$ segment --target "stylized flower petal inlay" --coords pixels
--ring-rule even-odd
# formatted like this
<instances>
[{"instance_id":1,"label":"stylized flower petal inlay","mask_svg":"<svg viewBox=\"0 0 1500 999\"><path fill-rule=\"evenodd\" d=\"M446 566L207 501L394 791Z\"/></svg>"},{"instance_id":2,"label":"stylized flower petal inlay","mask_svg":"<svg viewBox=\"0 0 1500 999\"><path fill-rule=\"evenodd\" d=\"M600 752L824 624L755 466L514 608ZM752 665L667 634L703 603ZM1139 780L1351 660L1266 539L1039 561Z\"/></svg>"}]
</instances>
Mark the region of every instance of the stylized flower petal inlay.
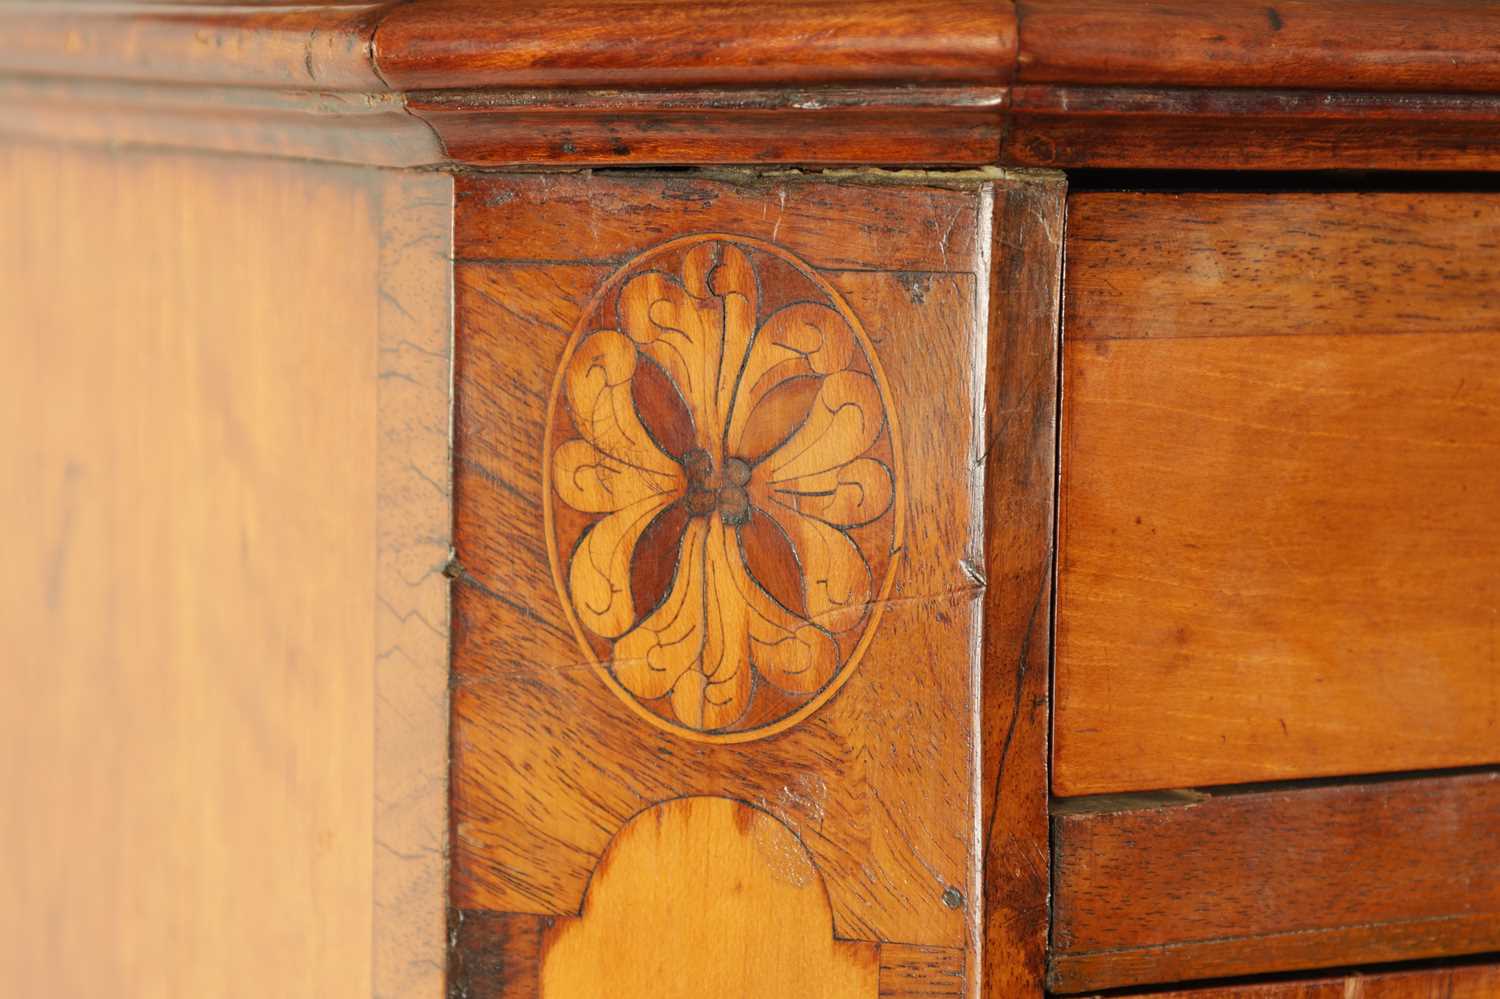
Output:
<instances>
[{"instance_id":1,"label":"stylized flower petal inlay","mask_svg":"<svg viewBox=\"0 0 1500 999\"><path fill-rule=\"evenodd\" d=\"M697 738L738 741L776 732L816 709L849 676L872 632L895 570L902 532L898 447L889 398L873 350L846 302L812 269L780 248L741 237L703 236L670 242L632 261L603 287L574 335L553 398L545 465L550 488L549 543L562 597L580 627L579 639L626 701L658 724Z\"/></svg>"}]
</instances>

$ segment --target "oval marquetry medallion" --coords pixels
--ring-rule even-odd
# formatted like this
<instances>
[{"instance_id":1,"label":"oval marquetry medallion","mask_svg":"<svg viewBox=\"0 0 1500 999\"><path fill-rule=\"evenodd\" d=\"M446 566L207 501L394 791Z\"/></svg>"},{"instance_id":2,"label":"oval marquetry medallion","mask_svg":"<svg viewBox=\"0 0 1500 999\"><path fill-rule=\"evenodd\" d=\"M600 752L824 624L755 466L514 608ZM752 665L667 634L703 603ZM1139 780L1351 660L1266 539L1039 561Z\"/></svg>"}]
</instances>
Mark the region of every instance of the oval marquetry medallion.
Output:
<instances>
[{"instance_id":1,"label":"oval marquetry medallion","mask_svg":"<svg viewBox=\"0 0 1500 999\"><path fill-rule=\"evenodd\" d=\"M896 567L903 531L902 465L891 397L872 346L850 306L815 270L780 247L740 236L703 235L674 240L637 256L608 279L589 304L567 347L552 394L544 453L550 557L559 592L586 655L631 708L660 727L703 741L742 741L772 734L800 721L831 697L854 670L878 622Z\"/></svg>"}]
</instances>

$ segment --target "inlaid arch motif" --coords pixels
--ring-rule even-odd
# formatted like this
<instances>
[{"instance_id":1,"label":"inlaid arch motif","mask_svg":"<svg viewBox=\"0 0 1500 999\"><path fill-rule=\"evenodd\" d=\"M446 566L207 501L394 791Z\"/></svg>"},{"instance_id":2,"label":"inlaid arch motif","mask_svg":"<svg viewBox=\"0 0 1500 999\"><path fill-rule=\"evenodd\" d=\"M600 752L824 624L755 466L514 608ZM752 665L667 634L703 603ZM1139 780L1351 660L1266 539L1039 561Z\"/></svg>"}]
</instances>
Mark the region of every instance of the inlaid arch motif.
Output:
<instances>
[{"instance_id":1,"label":"inlaid arch motif","mask_svg":"<svg viewBox=\"0 0 1500 999\"><path fill-rule=\"evenodd\" d=\"M825 883L807 850L792 831L774 817L738 801L716 797L688 797L658 804L633 818L614 837L595 870L579 917L557 917L542 936L539 999L596 999L604 982L611 999L702 999L706 997L807 997L811 999L878 999L880 992L880 944L836 939Z\"/></svg>"},{"instance_id":2,"label":"inlaid arch motif","mask_svg":"<svg viewBox=\"0 0 1500 999\"><path fill-rule=\"evenodd\" d=\"M559 593L585 653L628 706L657 725L701 741L744 741L777 732L803 719L833 695L853 671L873 634L896 570L903 532L904 486L895 410L872 344L846 300L811 267L780 247L746 237L711 234L672 240L634 258L605 282L586 309L565 352L551 397L544 452L549 552Z\"/></svg>"}]
</instances>

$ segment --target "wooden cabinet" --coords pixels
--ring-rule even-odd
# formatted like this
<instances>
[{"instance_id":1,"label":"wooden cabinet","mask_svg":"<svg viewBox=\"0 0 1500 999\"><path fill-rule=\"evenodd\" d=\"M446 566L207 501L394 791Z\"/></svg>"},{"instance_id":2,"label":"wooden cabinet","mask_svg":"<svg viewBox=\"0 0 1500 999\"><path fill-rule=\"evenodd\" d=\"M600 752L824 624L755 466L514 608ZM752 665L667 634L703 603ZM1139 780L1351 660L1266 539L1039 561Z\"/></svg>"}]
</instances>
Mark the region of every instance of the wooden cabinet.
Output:
<instances>
[{"instance_id":1,"label":"wooden cabinet","mask_svg":"<svg viewBox=\"0 0 1500 999\"><path fill-rule=\"evenodd\" d=\"M66 5L16 0L0 6L0 327L11 363L0 367L0 509L9 514L0 614L9 696L0 712L1 994L23 996L399 997L406 999L1010 999L1060 995L1492 997L1500 948L1500 194L1500 18L1463 0L1180 4L1108 0L949 0L684 4L654 1Z\"/></svg>"}]
</instances>

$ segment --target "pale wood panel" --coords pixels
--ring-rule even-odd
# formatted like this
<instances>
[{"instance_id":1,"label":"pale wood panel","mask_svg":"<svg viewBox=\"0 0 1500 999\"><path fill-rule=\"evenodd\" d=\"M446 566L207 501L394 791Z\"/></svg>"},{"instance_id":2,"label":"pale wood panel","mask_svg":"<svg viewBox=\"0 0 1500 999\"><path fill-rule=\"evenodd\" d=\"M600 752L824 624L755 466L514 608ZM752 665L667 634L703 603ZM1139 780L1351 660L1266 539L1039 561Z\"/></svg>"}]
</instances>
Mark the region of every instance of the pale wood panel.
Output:
<instances>
[{"instance_id":1,"label":"pale wood panel","mask_svg":"<svg viewBox=\"0 0 1500 999\"><path fill-rule=\"evenodd\" d=\"M0 97L11 109L0 121L0 132L22 139L161 150L170 149L249 154L381 166L413 166L442 162L443 149L431 128L408 112L402 99L393 95L286 92L245 87L135 83L30 77L0 77Z\"/></svg>"},{"instance_id":2,"label":"pale wood panel","mask_svg":"<svg viewBox=\"0 0 1500 999\"><path fill-rule=\"evenodd\" d=\"M389 173L381 185L378 329L379 339L375 611L374 867L373 984L375 996L432 999L444 995L447 933L449 582L444 573L451 548L452 177L433 173Z\"/></svg>"},{"instance_id":3,"label":"pale wood panel","mask_svg":"<svg viewBox=\"0 0 1500 999\"><path fill-rule=\"evenodd\" d=\"M826 887L805 848L787 827L765 812L725 798L691 797L661 803L635 817L617 834L602 857L580 917L559 919L541 937L540 999L591 999L605 993L618 999L702 999L706 997L805 995L811 999L876 999L880 986L878 944L834 940Z\"/></svg>"},{"instance_id":4,"label":"pale wood panel","mask_svg":"<svg viewBox=\"0 0 1500 999\"><path fill-rule=\"evenodd\" d=\"M1064 795L1480 764L1500 761L1500 588L1500 316L1493 314L1500 200L1407 195L1374 201L1360 196L1249 197L1234 207L1215 197L1084 196L1069 233L1053 789Z\"/></svg>"},{"instance_id":5,"label":"pale wood panel","mask_svg":"<svg viewBox=\"0 0 1500 999\"><path fill-rule=\"evenodd\" d=\"M6 336L0 486L10 566L0 579L0 640L7 649L7 694L0 712L0 870L8 888L0 910L0 963L17 995L366 996L372 994L372 907L388 893L374 882L377 795L400 781L375 772L375 733L397 727L376 715L374 678L385 643L441 670L443 639L413 645L377 615L376 575L405 569L401 521L432 525L442 494L403 509L397 484L379 488L403 409L426 424L446 397L416 390L401 404L381 390L382 343L404 337L381 304L380 282L425 266L383 251L382 203L388 191L379 173L216 158L121 156L12 145L3 156L0 328ZM411 705L412 748L443 739L442 698ZM442 906L440 874L412 902L417 913ZM395 609L424 608L442 629L441 606L429 591ZM397 944L440 963L442 937ZM412 461L427 461L432 445L411 444ZM441 778L415 793L441 799Z\"/></svg>"}]
</instances>

